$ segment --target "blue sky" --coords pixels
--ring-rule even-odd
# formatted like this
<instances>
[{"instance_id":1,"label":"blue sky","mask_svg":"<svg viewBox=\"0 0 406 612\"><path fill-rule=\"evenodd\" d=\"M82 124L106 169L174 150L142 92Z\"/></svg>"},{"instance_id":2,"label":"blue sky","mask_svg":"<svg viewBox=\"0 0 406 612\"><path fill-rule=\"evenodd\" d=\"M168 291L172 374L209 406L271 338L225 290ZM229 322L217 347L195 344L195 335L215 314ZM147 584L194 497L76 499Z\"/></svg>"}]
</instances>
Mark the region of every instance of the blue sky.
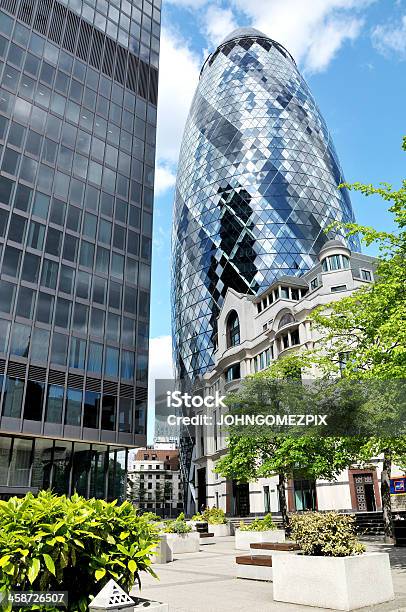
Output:
<instances>
[{"instance_id":1,"label":"blue sky","mask_svg":"<svg viewBox=\"0 0 406 612\"><path fill-rule=\"evenodd\" d=\"M283 44L292 53L307 81L331 131L347 180L374 183L385 180L398 186L404 174L406 157L400 147L405 130L406 68L406 0L231 0L214 2L203 0L163 0L157 152L156 192L154 215L154 245L153 249L150 364L151 378L170 377L170 243L173 194L177 159L183 128L201 65L207 55L234 27L252 25ZM391 220L380 201L353 194L352 200L358 222L382 229L391 229Z\"/></svg>"}]
</instances>

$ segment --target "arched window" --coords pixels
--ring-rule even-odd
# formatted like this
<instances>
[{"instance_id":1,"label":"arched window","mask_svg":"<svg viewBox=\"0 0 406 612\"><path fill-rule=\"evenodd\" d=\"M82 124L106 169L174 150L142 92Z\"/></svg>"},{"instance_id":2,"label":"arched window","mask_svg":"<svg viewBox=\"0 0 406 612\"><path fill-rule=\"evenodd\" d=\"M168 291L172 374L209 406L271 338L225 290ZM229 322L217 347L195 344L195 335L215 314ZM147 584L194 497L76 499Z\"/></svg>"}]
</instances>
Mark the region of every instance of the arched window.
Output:
<instances>
[{"instance_id":1,"label":"arched window","mask_svg":"<svg viewBox=\"0 0 406 612\"><path fill-rule=\"evenodd\" d=\"M290 323L296 322L292 314L290 313L285 313L281 318L278 327L278 329L280 329L286 325Z\"/></svg>"},{"instance_id":2,"label":"arched window","mask_svg":"<svg viewBox=\"0 0 406 612\"><path fill-rule=\"evenodd\" d=\"M229 315L227 321L227 347L229 348L240 344L240 328L238 314L233 310Z\"/></svg>"}]
</instances>

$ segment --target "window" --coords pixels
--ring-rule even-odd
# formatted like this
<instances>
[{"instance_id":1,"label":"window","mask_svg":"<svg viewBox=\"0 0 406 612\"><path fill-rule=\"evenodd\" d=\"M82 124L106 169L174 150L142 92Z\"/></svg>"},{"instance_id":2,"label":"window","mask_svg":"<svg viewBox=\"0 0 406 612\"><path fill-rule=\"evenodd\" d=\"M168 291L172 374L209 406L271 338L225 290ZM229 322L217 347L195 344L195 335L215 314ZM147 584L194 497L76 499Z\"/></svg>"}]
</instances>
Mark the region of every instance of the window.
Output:
<instances>
[{"instance_id":1,"label":"window","mask_svg":"<svg viewBox=\"0 0 406 612\"><path fill-rule=\"evenodd\" d=\"M10 352L14 355L24 357L28 357L29 348L30 340L31 327L27 325L20 324L14 323L12 330L11 343L10 348Z\"/></svg>"},{"instance_id":2,"label":"window","mask_svg":"<svg viewBox=\"0 0 406 612\"><path fill-rule=\"evenodd\" d=\"M287 313L283 315L282 314L278 327L278 329L280 329L286 325L296 322L294 317L291 313Z\"/></svg>"},{"instance_id":3,"label":"window","mask_svg":"<svg viewBox=\"0 0 406 612\"><path fill-rule=\"evenodd\" d=\"M281 298L288 299L289 299L289 288L284 286L282 286L281 288L280 286Z\"/></svg>"},{"instance_id":4,"label":"window","mask_svg":"<svg viewBox=\"0 0 406 612\"><path fill-rule=\"evenodd\" d=\"M103 348L101 344L90 342L89 345L88 358L88 362L87 366L88 368L88 372L96 373L97 374L101 374L102 364L102 360Z\"/></svg>"},{"instance_id":5,"label":"window","mask_svg":"<svg viewBox=\"0 0 406 612\"><path fill-rule=\"evenodd\" d=\"M344 291L348 288L347 287L346 285L340 285L338 286L332 286L331 288L331 292L334 293Z\"/></svg>"},{"instance_id":6,"label":"window","mask_svg":"<svg viewBox=\"0 0 406 612\"><path fill-rule=\"evenodd\" d=\"M48 355L50 336L50 332L46 330L38 328L34 328L31 343L31 361L38 361L43 363L47 361Z\"/></svg>"},{"instance_id":7,"label":"window","mask_svg":"<svg viewBox=\"0 0 406 612\"><path fill-rule=\"evenodd\" d=\"M6 377L5 387L3 394L3 398L2 415L7 417L18 418L20 417L22 406L22 402L24 387L24 381L17 378Z\"/></svg>"},{"instance_id":8,"label":"window","mask_svg":"<svg viewBox=\"0 0 406 612\"><path fill-rule=\"evenodd\" d=\"M372 282L372 272L369 270L364 269L360 269L360 273L361 279L366 280L364 281Z\"/></svg>"},{"instance_id":9,"label":"window","mask_svg":"<svg viewBox=\"0 0 406 612\"><path fill-rule=\"evenodd\" d=\"M115 429L116 418L115 414L116 402L116 398L113 396L107 396L102 397L102 423L101 425L102 429L107 430L114 431Z\"/></svg>"},{"instance_id":10,"label":"window","mask_svg":"<svg viewBox=\"0 0 406 612\"><path fill-rule=\"evenodd\" d=\"M68 336L58 333L54 333L53 336L51 354L51 362L55 364L66 365L67 358L67 354Z\"/></svg>"},{"instance_id":11,"label":"window","mask_svg":"<svg viewBox=\"0 0 406 612\"><path fill-rule=\"evenodd\" d=\"M43 323L51 324L52 320L53 308L54 298L50 295L43 293L39 293L38 299L36 316L36 320Z\"/></svg>"},{"instance_id":12,"label":"window","mask_svg":"<svg viewBox=\"0 0 406 612\"><path fill-rule=\"evenodd\" d=\"M291 346L300 344L299 331L297 328L296 330L292 331L290 335L291 335Z\"/></svg>"},{"instance_id":13,"label":"window","mask_svg":"<svg viewBox=\"0 0 406 612\"><path fill-rule=\"evenodd\" d=\"M42 408L44 393L45 384L28 380L27 385L24 409L24 419L36 421L41 421L42 417Z\"/></svg>"},{"instance_id":14,"label":"window","mask_svg":"<svg viewBox=\"0 0 406 612\"><path fill-rule=\"evenodd\" d=\"M35 294L33 290L25 287L20 287L18 297L16 310L16 314L21 317L29 319L32 319L34 308L34 302Z\"/></svg>"},{"instance_id":15,"label":"window","mask_svg":"<svg viewBox=\"0 0 406 612\"><path fill-rule=\"evenodd\" d=\"M65 424L79 427L81 423L81 413L82 395L82 391L74 389L68 389L67 392L66 401Z\"/></svg>"},{"instance_id":16,"label":"window","mask_svg":"<svg viewBox=\"0 0 406 612\"><path fill-rule=\"evenodd\" d=\"M322 262L322 271L324 272L333 271L341 269L348 269L349 267L350 261L348 257L340 254L336 254L325 258Z\"/></svg>"},{"instance_id":17,"label":"window","mask_svg":"<svg viewBox=\"0 0 406 612\"><path fill-rule=\"evenodd\" d=\"M315 290L319 285L318 277L315 277L315 278L311 280L310 285L310 290Z\"/></svg>"},{"instance_id":18,"label":"window","mask_svg":"<svg viewBox=\"0 0 406 612\"><path fill-rule=\"evenodd\" d=\"M240 379L240 364L238 363L233 365L226 371L225 378L226 376L226 382L231 382L231 381Z\"/></svg>"},{"instance_id":19,"label":"window","mask_svg":"<svg viewBox=\"0 0 406 612\"><path fill-rule=\"evenodd\" d=\"M83 370L85 367L85 359L86 345L86 341L75 337L71 338L70 354L70 358L69 363L70 367Z\"/></svg>"},{"instance_id":20,"label":"window","mask_svg":"<svg viewBox=\"0 0 406 612\"><path fill-rule=\"evenodd\" d=\"M63 407L64 389L60 386L50 385L48 388L47 398L46 413L46 421L54 423L62 423L62 417Z\"/></svg>"},{"instance_id":21,"label":"window","mask_svg":"<svg viewBox=\"0 0 406 612\"><path fill-rule=\"evenodd\" d=\"M0 311L6 313L11 313L14 303L14 301L16 286L13 284L3 280L0 280Z\"/></svg>"},{"instance_id":22,"label":"window","mask_svg":"<svg viewBox=\"0 0 406 612\"><path fill-rule=\"evenodd\" d=\"M228 317L227 322L227 348L231 347L236 346L240 343L240 328L238 315L235 311L231 311Z\"/></svg>"},{"instance_id":23,"label":"window","mask_svg":"<svg viewBox=\"0 0 406 612\"><path fill-rule=\"evenodd\" d=\"M83 426L89 428L98 428L99 424L100 404L100 395L101 394L89 391L86 391L84 395L84 409Z\"/></svg>"}]
</instances>

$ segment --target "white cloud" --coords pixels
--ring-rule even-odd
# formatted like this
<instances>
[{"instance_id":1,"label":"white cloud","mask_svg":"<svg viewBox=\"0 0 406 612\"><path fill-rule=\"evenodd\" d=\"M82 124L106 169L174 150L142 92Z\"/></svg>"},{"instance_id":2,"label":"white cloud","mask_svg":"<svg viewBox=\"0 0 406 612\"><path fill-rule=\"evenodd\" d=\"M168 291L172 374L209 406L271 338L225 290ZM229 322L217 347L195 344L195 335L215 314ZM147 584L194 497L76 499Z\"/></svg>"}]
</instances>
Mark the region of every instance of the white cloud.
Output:
<instances>
[{"instance_id":1,"label":"white cloud","mask_svg":"<svg viewBox=\"0 0 406 612\"><path fill-rule=\"evenodd\" d=\"M192 98L197 85L202 59L190 49L188 43L177 34L164 29L161 38L159 89L158 118L157 131L157 160L168 169L171 164L177 164L180 144Z\"/></svg>"},{"instance_id":2,"label":"white cloud","mask_svg":"<svg viewBox=\"0 0 406 612\"><path fill-rule=\"evenodd\" d=\"M166 192L166 191L174 186L176 181L176 174L172 168L168 166L163 165L158 161L155 173L155 195L159 196Z\"/></svg>"},{"instance_id":3,"label":"white cloud","mask_svg":"<svg viewBox=\"0 0 406 612\"><path fill-rule=\"evenodd\" d=\"M406 15L404 15L400 21L400 23L391 23L379 25L375 27L372 33L372 41L376 49L383 54L386 55L393 53L397 54L402 59L406 59Z\"/></svg>"},{"instance_id":4,"label":"white cloud","mask_svg":"<svg viewBox=\"0 0 406 612\"><path fill-rule=\"evenodd\" d=\"M235 18L231 9L223 9L213 5L208 7L205 16L205 22L206 32L210 42L215 46L219 44L224 39L226 35L237 27L237 24Z\"/></svg>"},{"instance_id":5,"label":"white cloud","mask_svg":"<svg viewBox=\"0 0 406 612\"><path fill-rule=\"evenodd\" d=\"M169 379L173 377L172 354L171 336L161 336L150 339L149 350L149 378L150 382L156 379Z\"/></svg>"},{"instance_id":6,"label":"white cloud","mask_svg":"<svg viewBox=\"0 0 406 612\"><path fill-rule=\"evenodd\" d=\"M346 40L352 40L358 36L361 30L362 22L357 16L358 12L377 0L305 0L272 0L231 0L232 4L247 17L249 24L259 29L272 38L283 44L306 70L314 72L325 69Z\"/></svg>"},{"instance_id":7,"label":"white cloud","mask_svg":"<svg viewBox=\"0 0 406 612\"><path fill-rule=\"evenodd\" d=\"M164 379L173 379L173 369L171 335L161 336L150 339L149 348L149 371L148 394L148 443L152 443L154 432L155 406L155 380Z\"/></svg>"}]
</instances>

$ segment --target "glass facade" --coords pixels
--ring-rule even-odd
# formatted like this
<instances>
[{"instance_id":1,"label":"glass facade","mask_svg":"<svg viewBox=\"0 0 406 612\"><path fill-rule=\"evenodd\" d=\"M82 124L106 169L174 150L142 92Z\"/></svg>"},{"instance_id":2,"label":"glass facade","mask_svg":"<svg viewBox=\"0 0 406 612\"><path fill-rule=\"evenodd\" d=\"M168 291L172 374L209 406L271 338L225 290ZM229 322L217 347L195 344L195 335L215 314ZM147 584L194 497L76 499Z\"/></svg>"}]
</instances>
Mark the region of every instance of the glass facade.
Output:
<instances>
[{"instance_id":1,"label":"glass facade","mask_svg":"<svg viewBox=\"0 0 406 612\"><path fill-rule=\"evenodd\" d=\"M132 446L141 442L145 435L146 419L150 277L160 17L160 0L90 0L86 2L50 0L0 0L0 373L1 413L0 431ZM93 454L88 452L90 472L94 463Z\"/></svg>"},{"instance_id":2,"label":"glass facade","mask_svg":"<svg viewBox=\"0 0 406 612\"><path fill-rule=\"evenodd\" d=\"M58 494L71 494L75 492L86 497L101 497L111 500L115 499L124 500L126 492L127 453L123 448L104 445L38 438L30 438L8 437L0 435L0 499L11 494L19 494L21 490L35 493L42 489L52 488Z\"/></svg>"},{"instance_id":3,"label":"glass facade","mask_svg":"<svg viewBox=\"0 0 406 612\"><path fill-rule=\"evenodd\" d=\"M279 44L252 28L235 30L205 62L191 107L183 138L177 176L172 245L172 313L175 362L179 378L195 379L213 366L213 352L216 342L216 320L228 287L247 295L260 293L281 275L302 275L313 265L324 242L340 235L340 230L325 234L325 228L334 221L354 221L349 192L337 188L344 178L329 132L308 87L290 54ZM348 245L355 251L361 250L357 240L351 237Z\"/></svg>"}]
</instances>

